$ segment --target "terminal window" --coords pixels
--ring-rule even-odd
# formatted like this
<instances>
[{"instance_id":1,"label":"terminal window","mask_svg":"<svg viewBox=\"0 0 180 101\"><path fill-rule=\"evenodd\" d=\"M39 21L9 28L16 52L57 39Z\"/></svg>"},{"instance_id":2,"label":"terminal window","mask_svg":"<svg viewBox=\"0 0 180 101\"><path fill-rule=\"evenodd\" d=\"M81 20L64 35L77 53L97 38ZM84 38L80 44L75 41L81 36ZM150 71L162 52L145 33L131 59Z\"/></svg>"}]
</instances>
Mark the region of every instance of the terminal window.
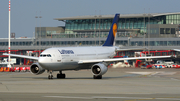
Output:
<instances>
[{"instance_id":1,"label":"terminal window","mask_svg":"<svg viewBox=\"0 0 180 101\"><path fill-rule=\"evenodd\" d=\"M160 34L165 34L165 28L160 28Z\"/></svg>"},{"instance_id":2,"label":"terminal window","mask_svg":"<svg viewBox=\"0 0 180 101\"><path fill-rule=\"evenodd\" d=\"M171 34L175 34L175 28L171 28Z\"/></svg>"},{"instance_id":3,"label":"terminal window","mask_svg":"<svg viewBox=\"0 0 180 101\"><path fill-rule=\"evenodd\" d=\"M166 34L170 34L170 28L166 28Z\"/></svg>"},{"instance_id":4,"label":"terminal window","mask_svg":"<svg viewBox=\"0 0 180 101\"><path fill-rule=\"evenodd\" d=\"M175 34L175 28L160 28L160 34Z\"/></svg>"}]
</instances>

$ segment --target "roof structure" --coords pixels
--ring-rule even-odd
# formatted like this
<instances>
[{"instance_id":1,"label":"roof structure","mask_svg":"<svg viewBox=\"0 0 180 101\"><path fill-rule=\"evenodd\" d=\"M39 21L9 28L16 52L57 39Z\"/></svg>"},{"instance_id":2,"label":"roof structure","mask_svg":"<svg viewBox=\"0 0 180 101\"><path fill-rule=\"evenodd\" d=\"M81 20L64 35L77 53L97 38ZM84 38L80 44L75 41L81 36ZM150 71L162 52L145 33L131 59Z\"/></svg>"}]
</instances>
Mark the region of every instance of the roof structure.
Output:
<instances>
[{"instance_id":1,"label":"roof structure","mask_svg":"<svg viewBox=\"0 0 180 101\"><path fill-rule=\"evenodd\" d=\"M86 15L88 16L80 16L70 17L58 18L54 18L54 20L60 20L58 21L69 20L75 20L90 19L99 19L97 18L103 19L107 19L114 18L114 15L93 15L95 16L91 15ZM138 18L149 17L153 17L165 15L176 14L180 14L180 12L177 12L173 13L158 13L144 14L120 14L120 18Z\"/></svg>"}]
</instances>

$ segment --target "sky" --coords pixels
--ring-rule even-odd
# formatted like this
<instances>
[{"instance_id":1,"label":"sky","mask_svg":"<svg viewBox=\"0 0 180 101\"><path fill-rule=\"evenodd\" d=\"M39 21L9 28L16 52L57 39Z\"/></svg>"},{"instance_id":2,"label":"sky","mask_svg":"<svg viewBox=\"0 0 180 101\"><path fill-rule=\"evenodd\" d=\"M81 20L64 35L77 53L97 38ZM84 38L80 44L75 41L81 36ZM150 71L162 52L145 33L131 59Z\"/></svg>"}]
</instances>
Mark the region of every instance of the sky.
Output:
<instances>
[{"instance_id":1,"label":"sky","mask_svg":"<svg viewBox=\"0 0 180 101\"><path fill-rule=\"evenodd\" d=\"M62 22L53 19L55 18L72 17L76 16L95 15L109 15L117 13L124 14L133 14L154 13L165 13L176 12L180 12L180 0L11 0L11 33L15 33L16 34L16 38L21 37L33 37L33 33L35 32L35 27L53 27L62 26L66 25ZM8 38L8 32L9 6L9 0L0 0L0 38ZM43 18L35 18L35 16L40 16Z\"/></svg>"}]
</instances>

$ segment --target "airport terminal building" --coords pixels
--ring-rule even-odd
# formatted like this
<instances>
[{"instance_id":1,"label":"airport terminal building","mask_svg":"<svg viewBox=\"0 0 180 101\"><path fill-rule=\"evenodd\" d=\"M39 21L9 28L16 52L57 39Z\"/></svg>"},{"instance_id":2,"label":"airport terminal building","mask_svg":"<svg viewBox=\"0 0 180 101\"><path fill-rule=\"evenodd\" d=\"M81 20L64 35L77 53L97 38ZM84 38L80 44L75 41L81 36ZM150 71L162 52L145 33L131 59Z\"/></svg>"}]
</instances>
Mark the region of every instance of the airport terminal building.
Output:
<instances>
[{"instance_id":1,"label":"airport terminal building","mask_svg":"<svg viewBox=\"0 0 180 101\"><path fill-rule=\"evenodd\" d=\"M34 51L43 50L50 47L54 47L81 46L98 46L104 43L106 39L111 26L114 15L93 15L89 16L80 16L74 17L58 18L54 18L54 20L61 21L65 22L65 26L49 27L35 27L35 38L11 38L11 45L12 53L27 54L27 51ZM180 45L180 34L179 30L180 26L180 12L176 12L174 13L162 13L140 14L120 14L119 22L118 25L118 29L116 37L116 46L119 46L123 48L142 47L147 47L151 50L165 50L178 49ZM8 49L8 39L4 38L0 38L0 55ZM125 55L134 54L129 52L130 53Z\"/></svg>"}]
</instances>

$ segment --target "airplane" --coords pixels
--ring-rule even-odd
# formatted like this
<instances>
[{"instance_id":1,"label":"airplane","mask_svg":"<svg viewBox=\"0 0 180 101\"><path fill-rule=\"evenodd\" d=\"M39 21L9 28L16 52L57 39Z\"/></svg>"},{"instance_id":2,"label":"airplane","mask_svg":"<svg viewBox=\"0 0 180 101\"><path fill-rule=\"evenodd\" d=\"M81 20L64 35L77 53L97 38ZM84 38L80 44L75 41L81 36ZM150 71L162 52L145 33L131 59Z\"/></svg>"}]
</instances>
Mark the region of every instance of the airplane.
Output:
<instances>
[{"instance_id":1,"label":"airplane","mask_svg":"<svg viewBox=\"0 0 180 101\"><path fill-rule=\"evenodd\" d=\"M139 59L154 58L169 58L172 56L160 56L140 57L120 58L113 58L115 55L117 50L121 50L118 46L117 48L114 43L114 39L115 41L118 26L118 22L120 15L121 14L115 14L112 25L107 38L105 42L102 46L80 47L61 47L49 48L45 50L41 53L39 57L27 56L23 55L9 54L5 53L2 55L9 55L15 57L25 58L29 59L38 60L38 62L37 63L33 63L30 68L31 73L37 75L41 74L45 72L45 70L49 71L48 79L53 79L52 71L59 71L58 75L57 73L57 78L64 78L67 76L61 72L67 70L71 70L91 69L93 76L94 79L102 79L102 75L106 73L108 69L109 68L107 68L111 61L112 62L116 61L133 60ZM123 49L122 49L123 52L125 50Z\"/></svg>"}]
</instances>

